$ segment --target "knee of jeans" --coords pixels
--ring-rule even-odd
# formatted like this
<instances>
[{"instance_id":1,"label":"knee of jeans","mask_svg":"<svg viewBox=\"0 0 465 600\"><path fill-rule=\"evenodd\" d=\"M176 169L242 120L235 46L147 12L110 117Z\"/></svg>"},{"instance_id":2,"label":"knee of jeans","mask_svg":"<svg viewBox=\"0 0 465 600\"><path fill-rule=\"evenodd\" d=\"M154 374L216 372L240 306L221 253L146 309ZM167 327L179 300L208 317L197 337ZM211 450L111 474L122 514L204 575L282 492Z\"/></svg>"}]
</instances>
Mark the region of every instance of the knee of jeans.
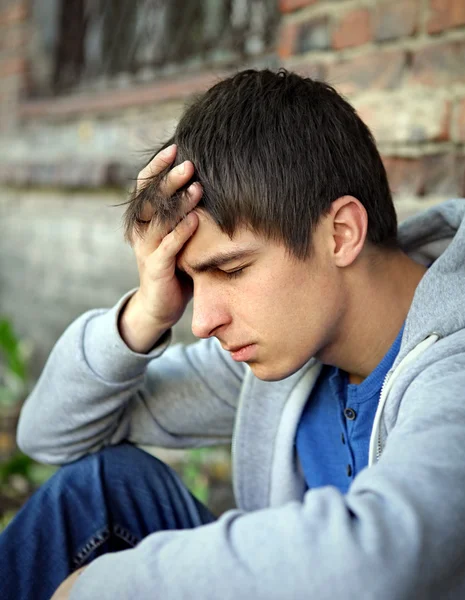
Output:
<instances>
[{"instance_id":1,"label":"knee of jeans","mask_svg":"<svg viewBox=\"0 0 465 600\"><path fill-rule=\"evenodd\" d=\"M104 468L104 472L108 474L113 473L118 474L119 478L123 477L127 475L128 479L134 479L134 477L143 477L148 474L152 480L158 477L164 480L173 477L173 472L171 468L160 460L147 452L130 443L123 443L115 446L109 446L99 452Z\"/></svg>"},{"instance_id":2,"label":"knee of jeans","mask_svg":"<svg viewBox=\"0 0 465 600\"><path fill-rule=\"evenodd\" d=\"M161 461L140 448L128 443L124 443L114 446L109 446L81 458L60 468L45 485L49 492L59 495L72 489L77 490L82 486L84 490L91 484L95 484L97 478L107 489L111 489L113 482L117 479L119 483L127 478L128 482L137 478L142 479L149 475L152 481L158 477L161 481L173 477L171 469Z\"/></svg>"},{"instance_id":3,"label":"knee of jeans","mask_svg":"<svg viewBox=\"0 0 465 600\"><path fill-rule=\"evenodd\" d=\"M41 488L47 490L48 494L54 494L59 495L69 490L71 486L74 488L87 485L93 477L98 459L98 453L90 454L70 463L61 466L56 472Z\"/></svg>"}]
</instances>

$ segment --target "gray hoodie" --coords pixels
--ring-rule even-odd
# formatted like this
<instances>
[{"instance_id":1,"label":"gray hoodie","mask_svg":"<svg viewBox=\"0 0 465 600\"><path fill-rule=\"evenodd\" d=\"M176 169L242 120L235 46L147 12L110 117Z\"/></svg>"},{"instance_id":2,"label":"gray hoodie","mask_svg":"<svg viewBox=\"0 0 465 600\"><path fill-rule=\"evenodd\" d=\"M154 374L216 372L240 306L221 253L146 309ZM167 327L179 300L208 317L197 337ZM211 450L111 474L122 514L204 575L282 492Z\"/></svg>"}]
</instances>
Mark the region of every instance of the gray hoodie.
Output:
<instances>
[{"instance_id":1,"label":"gray hoodie","mask_svg":"<svg viewBox=\"0 0 465 600\"><path fill-rule=\"evenodd\" d=\"M307 491L295 458L294 439L299 417L322 365L313 359L293 375L279 382L260 382L243 363L235 364L214 338L186 347L169 345L169 339L147 356L129 351L117 332L117 316L127 296L114 309L89 311L72 324L57 343L37 385L23 408L18 431L19 446L39 461L61 464L129 438L134 443L170 447L191 447L229 442L232 437L234 486L238 509L227 512L217 522L193 530L158 532L147 537L136 548L96 559L78 580L71 594L71 600L155 600L232 600L353 599L465 599L465 199L442 204L406 221L399 229L400 243L407 253L424 264L434 262L418 286L406 322L400 352L383 386L370 444L370 465L355 478L346 496L331 486Z\"/></svg>"}]
</instances>

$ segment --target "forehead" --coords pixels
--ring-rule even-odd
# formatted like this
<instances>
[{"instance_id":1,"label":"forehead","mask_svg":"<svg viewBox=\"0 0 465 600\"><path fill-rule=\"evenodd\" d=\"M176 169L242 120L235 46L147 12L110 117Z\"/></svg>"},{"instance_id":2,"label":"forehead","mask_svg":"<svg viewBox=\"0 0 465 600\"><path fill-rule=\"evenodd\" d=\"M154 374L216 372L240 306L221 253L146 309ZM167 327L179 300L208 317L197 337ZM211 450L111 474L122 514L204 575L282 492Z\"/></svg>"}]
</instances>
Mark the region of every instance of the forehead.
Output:
<instances>
[{"instance_id":1,"label":"forehead","mask_svg":"<svg viewBox=\"0 0 465 600\"><path fill-rule=\"evenodd\" d=\"M179 254L177 260L177 266L187 272L194 266L205 262L219 254L224 254L236 252L248 251L255 253L265 248L269 243L260 236L246 227L241 227L237 229L232 238L222 231L207 213L201 210L196 210L199 220L198 228Z\"/></svg>"}]
</instances>

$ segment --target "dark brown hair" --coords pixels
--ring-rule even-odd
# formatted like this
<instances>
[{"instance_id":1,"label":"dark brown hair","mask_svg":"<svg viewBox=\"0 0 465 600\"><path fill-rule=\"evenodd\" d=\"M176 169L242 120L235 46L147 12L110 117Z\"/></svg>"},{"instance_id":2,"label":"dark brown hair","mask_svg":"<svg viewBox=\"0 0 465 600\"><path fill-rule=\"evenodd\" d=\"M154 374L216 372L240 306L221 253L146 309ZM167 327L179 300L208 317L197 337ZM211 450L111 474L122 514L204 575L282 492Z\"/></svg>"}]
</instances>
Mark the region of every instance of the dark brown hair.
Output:
<instances>
[{"instance_id":1,"label":"dark brown hair","mask_svg":"<svg viewBox=\"0 0 465 600\"><path fill-rule=\"evenodd\" d=\"M364 205L368 215L368 241L374 245L389 248L397 248L397 221L385 170L371 133L350 104L328 84L285 71L246 70L220 82L194 101L181 117L173 137L163 147L175 142L178 148L174 165L188 159L196 166L193 180L201 182L205 194L199 204L225 233L232 235L238 226L246 224L269 239L282 241L291 253L300 258L306 257L311 247L311 234L321 217L328 212L333 201L344 195L353 195ZM125 217L126 236L130 236L145 204L149 202L153 208L155 218L174 226L181 217L180 193L171 198L162 198L157 191L162 175L148 180L144 188L131 199Z\"/></svg>"}]
</instances>

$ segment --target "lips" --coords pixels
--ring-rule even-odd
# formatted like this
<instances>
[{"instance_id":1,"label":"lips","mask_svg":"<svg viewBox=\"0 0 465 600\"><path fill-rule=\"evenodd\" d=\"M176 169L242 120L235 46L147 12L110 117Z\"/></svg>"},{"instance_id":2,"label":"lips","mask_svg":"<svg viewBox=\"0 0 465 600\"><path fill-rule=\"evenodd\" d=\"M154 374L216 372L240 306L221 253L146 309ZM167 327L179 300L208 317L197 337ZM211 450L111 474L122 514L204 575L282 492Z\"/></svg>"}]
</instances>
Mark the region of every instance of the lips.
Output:
<instances>
[{"instance_id":1,"label":"lips","mask_svg":"<svg viewBox=\"0 0 465 600\"><path fill-rule=\"evenodd\" d=\"M238 362L243 361L245 362L253 359L256 353L256 345L252 343L253 344L247 344L242 346L230 347L229 351L232 359Z\"/></svg>"},{"instance_id":2,"label":"lips","mask_svg":"<svg viewBox=\"0 0 465 600\"><path fill-rule=\"evenodd\" d=\"M240 345L239 345L232 347L227 347L223 346L223 349L229 352L236 352L247 346L252 345L248 343Z\"/></svg>"}]
</instances>

